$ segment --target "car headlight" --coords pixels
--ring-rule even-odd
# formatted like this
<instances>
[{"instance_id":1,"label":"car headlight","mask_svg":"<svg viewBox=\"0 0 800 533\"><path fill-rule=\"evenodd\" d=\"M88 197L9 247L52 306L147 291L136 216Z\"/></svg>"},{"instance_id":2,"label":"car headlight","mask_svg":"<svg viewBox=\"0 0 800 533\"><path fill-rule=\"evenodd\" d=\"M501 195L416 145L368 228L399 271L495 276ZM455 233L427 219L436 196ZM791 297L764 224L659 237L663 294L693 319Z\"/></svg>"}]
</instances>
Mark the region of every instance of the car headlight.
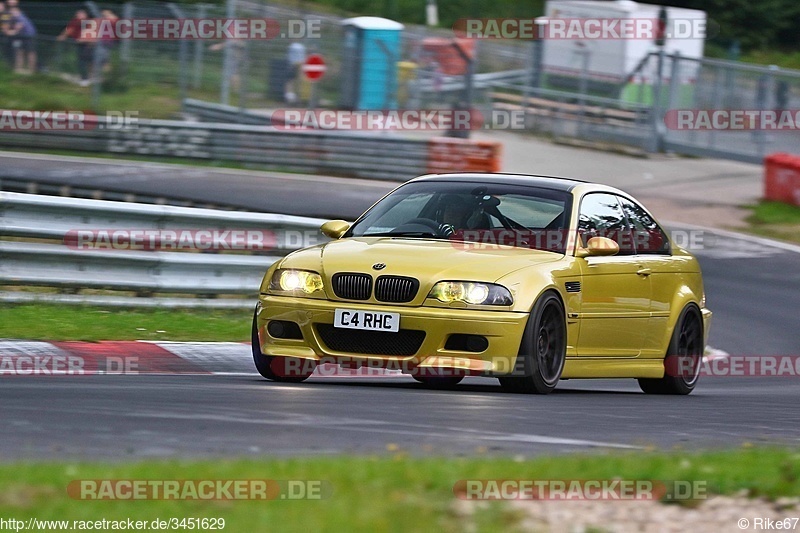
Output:
<instances>
[{"instance_id":1,"label":"car headlight","mask_svg":"<svg viewBox=\"0 0 800 533\"><path fill-rule=\"evenodd\" d=\"M311 271L291 269L279 269L274 272L269 286L270 290L288 292L311 294L315 292L323 290L323 282L322 277L318 273Z\"/></svg>"},{"instance_id":2,"label":"car headlight","mask_svg":"<svg viewBox=\"0 0 800 533\"><path fill-rule=\"evenodd\" d=\"M475 305L511 305L513 301L511 294L505 287L496 284L454 281L443 281L435 284L428 296L441 302L446 303L457 301Z\"/></svg>"}]
</instances>

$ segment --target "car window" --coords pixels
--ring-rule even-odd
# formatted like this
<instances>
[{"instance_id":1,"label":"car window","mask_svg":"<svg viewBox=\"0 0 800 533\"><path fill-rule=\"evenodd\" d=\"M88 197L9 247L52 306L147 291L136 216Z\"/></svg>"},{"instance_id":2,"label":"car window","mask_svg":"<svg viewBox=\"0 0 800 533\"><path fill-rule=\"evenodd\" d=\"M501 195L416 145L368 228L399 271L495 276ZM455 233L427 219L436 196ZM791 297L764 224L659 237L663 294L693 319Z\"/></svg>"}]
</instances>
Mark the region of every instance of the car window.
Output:
<instances>
[{"instance_id":1,"label":"car window","mask_svg":"<svg viewBox=\"0 0 800 533\"><path fill-rule=\"evenodd\" d=\"M463 182L426 180L404 184L374 206L351 226L346 236L402 236L406 238L446 238L517 244L563 253L566 245L566 229L570 216L571 196L569 192L525 185L468 181Z\"/></svg>"},{"instance_id":2,"label":"car window","mask_svg":"<svg viewBox=\"0 0 800 533\"><path fill-rule=\"evenodd\" d=\"M422 211L429 202L433 196L433 193L420 193L398 197L398 200L391 209L383 212L377 217L371 230L372 233L389 231L405 222L422 216Z\"/></svg>"},{"instance_id":3,"label":"car window","mask_svg":"<svg viewBox=\"0 0 800 533\"><path fill-rule=\"evenodd\" d=\"M604 193L593 193L587 195L582 199L579 214L578 229L584 247L590 238L597 236L610 238L616 242L620 248L618 255L632 255L636 253L633 244L632 233L629 228L628 224L616 195Z\"/></svg>"},{"instance_id":4,"label":"car window","mask_svg":"<svg viewBox=\"0 0 800 533\"><path fill-rule=\"evenodd\" d=\"M620 197L619 199L623 210L633 230L634 242L637 254L670 254L670 245L668 237L651 216L641 206L626 198Z\"/></svg>"},{"instance_id":5,"label":"car window","mask_svg":"<svg viewBox=\"0 0 800 533\"><path fill-rule=\"evenodd\" d=\"M559 201L520 195L508 194L503 197L502 204L503 213L510 218L518 222L529 229L545 229L549 225L555 221L555 225L560 225L561 220L558 218L563 214L565 209L563 202ZM498 220L493 219L493 223L494 227L503 227Z\"/></svg>"}]
</instances>

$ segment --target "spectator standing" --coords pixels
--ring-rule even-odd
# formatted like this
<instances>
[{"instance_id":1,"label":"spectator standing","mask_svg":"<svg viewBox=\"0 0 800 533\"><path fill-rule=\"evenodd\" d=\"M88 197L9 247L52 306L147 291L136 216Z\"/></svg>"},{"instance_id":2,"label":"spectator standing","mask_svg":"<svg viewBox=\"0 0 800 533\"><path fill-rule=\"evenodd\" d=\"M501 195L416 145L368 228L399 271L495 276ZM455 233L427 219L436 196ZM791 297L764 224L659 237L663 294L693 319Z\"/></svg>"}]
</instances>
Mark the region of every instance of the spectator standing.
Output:
<instances>
[{"instance_id":1,"label":"spectator standing","mask_svg":"<svg viewBox=\"0 0 800 533\"><path fill-rule=\"evenodd\" d=\"M299 72L306 59L306 48L302 43L295 41L290 44L287 51L287 58L288 68L287 79L284 92L284 98L286 102L292 104L297 102L296 85Z\"/></svg>"},{"instance_id":2,"label":"spectator standing","mask_svg":"<svg viewBox=\"0 0 800 533\"><path fill-rule=\"evenodd\" d=\"M241 78L240 72L244 66L244 61L246 60L245 49L246 43L240 39L228 39L214 44L209 47L209 51L220 51L229 48L231 51L229 58L230 62L230 86L235 92L240 88Z\"/></svg>"},{"instance_id":3,"label":"spectator standing","mask_svg":"<svg viewBox=\"0 0 800 533\"><path fill-rule=\"evenodd\" d=\"M99 55L98 62L102 73L106 73L110 70L110 65L111 53L118 40L114 35L102 34L100 38L97 41L97 48L96 53ZM120 18L110 10L106 9L101 11L101 21L109 21L113 24ZM101 73L95 73L95 76L100 76Z\"/></svg>"},{"instance_id":4,"label":"spectator standing","mask_svg":"<svg viewBox=\"0 0 800 533\"><path fill-rule=\"evenodd\" d=\"M65 28L57 38L58 41L63 41L67 39L73 40L76 44L78 69L81 80L81 86L89 86L89 76L93 55L92 56L93 48L92 43L82 37L82 26L88 18L88 13L82 9L76 12Z\"/></svg>"},{"instance_id":5,"label":"spectator standing","mask_svg":"<svg viewBox=\"0 0 800 533\"><path fill-rule=\"evenodd\" d=\"M15 51L15 72L20 73L35 73L37 65L36 44L36 28L28 17L15 5L10 10L11 17L10 28L7 33L11 38L13 47Z\"/></svg>"}]
</instances>

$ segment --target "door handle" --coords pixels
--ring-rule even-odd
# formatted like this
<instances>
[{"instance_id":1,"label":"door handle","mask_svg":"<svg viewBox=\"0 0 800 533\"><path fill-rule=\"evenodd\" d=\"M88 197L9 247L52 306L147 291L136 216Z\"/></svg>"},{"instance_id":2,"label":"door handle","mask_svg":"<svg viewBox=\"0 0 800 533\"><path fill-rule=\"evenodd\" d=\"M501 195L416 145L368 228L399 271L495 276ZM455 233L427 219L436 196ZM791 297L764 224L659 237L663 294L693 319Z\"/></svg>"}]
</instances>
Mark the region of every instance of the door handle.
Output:
<instances>
[{"instance_id":1,"label":"door handle","mask_svg":"<svg viewBox=\"0 0 800 533\"><path fill-rule=\"evenodd\" d=\"M644 277L649 276L652 272L650 268L646 268L642 267L637 270L637 275L644 276Z\"/></svg>"}]
</instances>

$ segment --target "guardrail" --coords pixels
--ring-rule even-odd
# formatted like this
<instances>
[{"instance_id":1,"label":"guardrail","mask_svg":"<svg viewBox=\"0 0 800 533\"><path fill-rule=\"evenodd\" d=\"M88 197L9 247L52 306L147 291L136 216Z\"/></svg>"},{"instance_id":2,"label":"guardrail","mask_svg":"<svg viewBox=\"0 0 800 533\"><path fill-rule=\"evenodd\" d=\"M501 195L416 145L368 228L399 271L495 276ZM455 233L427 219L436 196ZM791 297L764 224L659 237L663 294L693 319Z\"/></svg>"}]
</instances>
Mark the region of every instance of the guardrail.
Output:
<instances>
[{"instance_id":1,"label":"guardrail","mask_svg":"<svg viewBox=\"0 0 800 533\"><path fill-rule=\"evenodd\" d=\"M405 180L426 173L431 168L441 171L478 170L486 165L476 167L465 161L453 160L449 167L431 166L431 149L448 143L459 144L460 139L437 138L431 139L412 139L389 133L325 131L320 130L284 131L269 127L238 124L193 123L164 120L143 120L134 124L109 125L104 122L86 121L84 129L0 130L0 146L18 148L39 148L169 157L254 164L262 167L328 175L350 176L375 179ZM490 165L499 168L499 163Z\"/></svg>"},{"instance_id":2,"label":"guardrail","mask_svg":"<svg viewBox=\"0 0 800 533\"><path fill-rule=\"evenodd\" d=\"M326 240L318 231L324 220L286 215L237 212L32 195L19 193L0 192L0 272L0 285L22 287L45 287L75 290L92 289L133 292L146 298L119 297L115 295L57 298L52 294L40 293L41 299L73 303L87 302L102 303L104 299L113 304L150 306L159 301L151 295L165 293L194 296L195 298L172 298L169 305L231 307L252 305L252 300L206 300L213 295L256 296L263 273L274 261L303 244L297 233L309 236L320 243ZM83 249L65 244L65 237L81 230L171 230L255 230L271 232L270 249L264 253L195 253L175 251L145 251L110 249ZM36 293L5 292L0 297L4 301L19 301L37 299Z\"/></svg>"},{"instance_id":3,"label":"guardrail","mask_svg":"<svg viewBox=\"0 0 800 533\"><path fill-rule=\"evenodd\" d=\"M261 113L239 107L187 98L182 101L182 111L191 115L201 122L212 123L242 124L267 126L271 124L271 117L269 113Z\"/></svg>"},{"instance_id":4,"label":"guardrail","mask_svg":"<svg viewBox=\"0 0 800 533\"><path fill-rule=\"evenodd\" d=\"M318 131L281 131L266 127L240 124L196 123L160 120L141 120L136 123L109 127L101 121L95 126L89 122L87 128L72 130L7 130L0 133L0 147L57 149L222 161L250 164L272 169L379 179L404 180L427 172L428 141L424 139L411 139L392 134L385 134Z\"/></svg>"},{"instance_id":5,"label":"guardrail","mask_svg":"<svg viewBox=\"0 0 800 533\"><path fill-rule=\"evenodd\" d=\"M0 133L0 147L62 149L124 154L235 162L282 170L291 170L309 173L402 181L432 171L479 171L489 167L500 170L499 159L490 162L452 158L445 167L437 157L443 145L463 146L466 140L441 137L426 139L407 138L394 133L313 130L287 131L270 127L240 124L194 123L160 120L146 120L125 124L110 124L103 120L84 120L74 129L7 130Z\"/></svg>"}]
</instances>

